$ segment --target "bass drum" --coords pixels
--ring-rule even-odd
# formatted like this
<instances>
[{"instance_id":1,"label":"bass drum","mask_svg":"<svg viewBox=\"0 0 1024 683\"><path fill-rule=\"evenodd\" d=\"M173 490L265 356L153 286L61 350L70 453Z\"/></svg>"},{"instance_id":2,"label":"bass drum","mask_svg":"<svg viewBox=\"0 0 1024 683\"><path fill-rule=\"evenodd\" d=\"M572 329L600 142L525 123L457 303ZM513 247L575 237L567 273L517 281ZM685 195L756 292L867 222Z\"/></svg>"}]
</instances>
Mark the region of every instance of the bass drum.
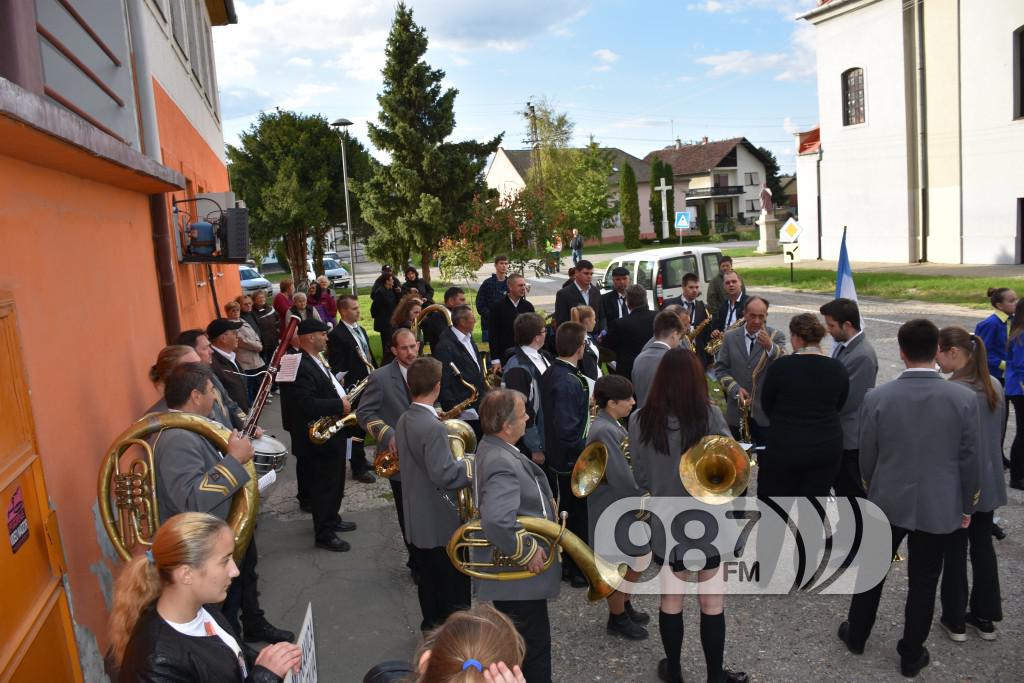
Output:
<instances>
[{"instance_id":1,"label":"bass drum","mask_svg":"<svg viewBox=\"0 0 1024 683\"><path fill-rule=\"evenodd\" d=\"M259 438L252 441L254 452L253 464L257 475L261 476L273 470L279 473L284 469L288 452L284 444L274 437L265 434Z\"/></svg>"}]
</instances>

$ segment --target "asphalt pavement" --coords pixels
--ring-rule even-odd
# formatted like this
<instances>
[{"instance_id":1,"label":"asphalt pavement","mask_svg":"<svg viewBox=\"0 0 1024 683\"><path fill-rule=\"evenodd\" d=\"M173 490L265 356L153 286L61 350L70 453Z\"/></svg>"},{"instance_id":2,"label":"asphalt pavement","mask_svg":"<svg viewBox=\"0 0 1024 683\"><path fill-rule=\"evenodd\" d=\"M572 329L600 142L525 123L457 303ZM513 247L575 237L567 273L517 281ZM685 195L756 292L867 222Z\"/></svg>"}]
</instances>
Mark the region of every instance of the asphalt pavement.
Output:
<instances>
[{"instance_id":1,"label":"asphalt pavement","mask_svg":"<svg viewBox=\"0 0 1024 683\"><path fill-rule=\"evenodd\" d=\"M411 657L418 644L419 612L415 589L404 566L405 556L387 482L368 485L348 480L343 507L344 519L358 522L359 530L343 535L353 546L349 553L335 553L314 549L310 516L300 512L295 501L294 458L290 457L288 467L263 500L257 533L260 555L259 570L263 606L273 624L298 631L307 602L312 602L316 621L319 674L323 681L359 681L370 666L385 659ZM901 681L895 647L902 628L907 562L894 564L884 592L875 628L863 656L848 653L834 633L849 604L849 597L798 594L783 596L730 596L727 600L727 667L747 671L754 681ZM917 679L923 681L1018 681L1024 666L1021 568L1024 564L1024 493L1010 490L1008 505L996 512L1009 537L997 542L1005 617L995 642L984 642L970 634L967 643L952 643L935 622L927 643L932 662ZM564 585L560 596L550 604L555 679L561 681L656 681L656 663L663 656L657 630L657 602L654 596L638 596L633 603L653 616L649 639L636 644L605 634L605 603L587 604L584 591ZM861 302L868 335L879 354L879 383L891 380L901 371L895 332L905 320L926 316L941 326L958 324L973 329L980 312L954 306L865 300ZM769 325L786 330L789 318L799 312L816 311L829 297L765 288L750 281L747 288L770 299ZM696 601L686 598L683 673L691 681L704 679ZM530 298L539 307L551 311L555 292L564 279L533 277ZM281 430L277 397L264 413L262 425L287 443L287 434ZM928 424L906 425L907 430L927 430ZM1015 434L1012 417L1006 444Z\"/></svg>"}]
</instances>

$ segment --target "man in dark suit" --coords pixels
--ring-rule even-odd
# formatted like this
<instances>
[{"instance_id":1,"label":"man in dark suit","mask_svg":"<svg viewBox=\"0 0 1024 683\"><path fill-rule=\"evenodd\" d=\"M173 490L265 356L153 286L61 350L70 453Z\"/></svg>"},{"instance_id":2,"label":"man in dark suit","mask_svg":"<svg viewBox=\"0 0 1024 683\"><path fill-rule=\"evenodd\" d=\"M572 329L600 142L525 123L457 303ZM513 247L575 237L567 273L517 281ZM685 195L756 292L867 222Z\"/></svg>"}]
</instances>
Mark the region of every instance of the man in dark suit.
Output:
<instances>
[{"instance_id":1,"label":"man in dark suit","mask_svg":"<svg viewBox=\"0 0 1024 683\"><path fill-rule=\"evenodd\" d=\"M577 367L585 351L585 329L580 323L564 322L556 330L556 349L558 357L542 376L541 388L546 464L555 474L558 482L560 511L568 512L567 527L582 539L588 535L587 506L585 499L574 496L571 491L571 472L586 442L586 433L589 420L589 381ZM565 572L574 587L586 586L586 580L574 561L566 557Z\"/></svg>"},{"instance_id":2,"label":"man in dark suit","mask_svg":"<svg viewBox=\"0 0 1024 683\"><path fill-rule=\"evenodd\" d=\"M357 417L359 426L374 437L378 455L387 452L397 452L395 429L401 416L412 403L405 377L408 369L419 354L419 342L408 328L399 328L392 333L390 347L394 360L370 374L369 381L358 402ZM401 477L400 472L387 479L391 488L398 519L409 553L407 564L416 581L417 576L411 549L408 543L405 526Z\"/></svg>"},{"instance_id":3,"label":"man in dark suit","mask_svg":"<svg viewBox=\"0 0 1024 683\"><path fill-rule=\"evenodd\" d=\"M457 461L453 459L449 445L447 429L439 419L434 406L440 391L442 371L441 363L433 357L417 358L409 368L407 375L412 404L399 420L396 430L396 441L401 458L404 492L403 502L409 540L419 571L418 596L422 614L421 631L425 632L442 624L452 612L469 607L471 598L470 578L455 569L446 553L447 543L460 524L459 514L451 504L459 489L470 485L470 464L468 460Z\"/></svg>"},{"instance_id":4,"label":"man in dark suit","mask_svg":"<svg viewBox=\"0 0 1024 683\"><path fill-rule=\"evenodd\" d=\"M604 316L610 329L612 321L629 316L629 310L626 300L626 290L630 283L629 271L625 268L620 266L613 269L612 274L613 290L602 295L601 304Z\"/></svg>"},{"instance_id":5,"label":"man in dark suit","mask_svg":"<svg viewBox=\"0 0 1024 683\"><path fill-rule=\"evenodd\" d=\"M236 363L235 356L238 346L237 330L244 324L241 320L231 320L224 318L217 318L208 325L206 333L212 347L212 365L213 369L230 396L240 407L242 411L248 412L250 408L250 403L246 386L247 379L245 375Z\"/></svg>"},{"instance_id":6,"label":"man in dark suit","mask_svg":"<svg viewBox=\"0 0 1024 683\"><path fill-rule=\"evenodd\" d=\"M646 344L653 336L656 313L647 307L647 292L640 284L633 284L626 289L625 296L628 312L626 316L619 319L610 320L608 333L601 345L615 352L616 356L614 372L627 378L631 378L634 361Z\"/></svg>"},{"instance_id":7,"label":"man in dark suit","mask_svg":"<svg viewBox=\"0 0 1024 683\"><path fill-rule=\"evenodd\" d=\"M489 313L489 338L490 358L491 362L500 361L504 366L506 354L510 353L516 346L514 328L514 324L517 317L522 314L536 312L533 304L526 300L526 280L520 273L510 275L507 279L508 293L493 305Z\"/></svg>"},{"instance_id":8,"label":"man in dark suit","mask_svg":"<svg viewBox=\"0 0 1024 683\"><path fill-rule=\"evenodd\" d=\"M635 359L632 369L632 380L636 402L636 411L644 407L647 397L653 383L656 372L662 358L667 351L678 347L685 331L684 324L679 316L669 311L662 311L654 318L653 333L653 338Z\"/></svg>"},{"instance_id":9,"label":"man in dark suit","mask_svg":"<svg viewBox=\"0 0 1024 683\"><path fill-rule=\"evenodd\" d=\"M308 423L325 416L343 416L351 410L344 390L333 374L320 360L320 355L327 347L327 325L319 320L307 319L300 323L293 343L300 349L301 357L295 379L290 382L279 380L282 403L282 423L291 436L292 449L304 467L313 520L315 546L340 553L349 550L350 545L335 533L355 530L355 523L342 521L339 513L344 489L345 449L343 440L336 435L320 445L311 442L308 435Z\"/></svg>"},{"instance_id":10,"label":"man in dark suit","mask_svg":"<svg viewBox=\"0 0 1024 683\"><path fill-rule=\"evenodd\" d=\"M424 319L420 327L423 332L423 339L432 351L436 349L441 335L447 327L447 322L441 314L431 314ZM458 306L465 305L466 301L464 290L453 286L446 290L444 296L444 305L450 313Z\"/></svg>"},{"instance_id":11,"label":"man in dark suit","mask_svg":"<svg viewBox=\"0 0 1024 683\"><path fill-rule=\"evenodd\" d=\"M843 449L842 463L834 483L835 495L865 497L859 465L860 411L865 396L876 384L878 361L874 348L862 332L858 304L850 299L838 298L821 306L819 310L824 317L827 329L834 341L832 355L846 367L849 377L849 393L840 414L840 421L843 433Z\"/></svg>"},{"instance_id":12,"label":"man in dark suit","mask_svg":"<svg viewBox=\"0 0 1024 683\"><path fill-rule=\"evenodd\" d=\"M368 336L359 323L360 311L358 300L353 295L342 295L337 298L337 306L341 321L331 330L328 336L327 358L331 370L342 385L350 388L368 377L377 364L369 345ZM377 480L365 458L363 443L366 433L359 426L345 429L344 434L349 441L351 470L353 479L365 483L372 483Z\"/></svg>"},{"instance_id":13,"label":"man in dark suit","mask_svg":"<svg viewBox=\"0 0 1024 683\"><path fill-rule=\"evenodd\" d=\"M689 316L690 324L694 330L702 325L709 317L709 312L705 304L700 299L701 290L699 277L693 273L686 273L682 281L682 292L680 296L671 298L665 301L662 310L673 304L680 305ZM704 349L711 337L713 318L711 322L704 325L702 330L692 343L693 349L706 367L711 361Z\"/></svg>"},{"instance_id":14,"label":"man in dark suit","mask_svg":"<svg viewBox=\"0 0 1024 683\"><path fill-rule=\"evenodd\" d=\"M556 326L571 320L571 308L580 305L587 305L594 309L597 317L596 325L593 332L595 336L605 329L606 323L603 308L600 304L601 298L598 288L592 285L593 265L590 261L583 259L576 265L572 283L563 287L556 293L554 321Z\"/></svg>"},{"instance_id":15,"label":"man in dark suit","mask_svg":"<svg viewBox=\"0 0 1024 683\"><path fill-rule=\"evenodd\" d=\"M476 464L475 485L483 533L495 548L472 550L472 558L477 561L491 561L496 552L508 562L499 571L528 570L533 576L524 580L506 581L479 581L478 599L493 602L495 608L509 616L527 645L522 667L524 677L532 683L551 683L551 636L547 601L557 597L560 589L561 568L556 548L547 549L517 521L521 515L555 521L557 517L552 505L553 495L544 472L537 464L517 450L515 445L524 434L527 414L522 394L513 390L499 389L490 393L483 402L481 410L485 436L478 446ZM548 552L555 552L550 566L545 569Z\"/></svg>"},{"instance_id":16,"label":"man in dark suit","mask_svg":"<svg viewBox=\"0 0 1024 683\"><path fill-rule=\"evenodd\" d=\"M724 285L727 297L719 309L717 317L713 320L711 337L715 338L744 318L744 311L746 303L750 297L743 290L742 279L735 271L731 271L724 276Z\"/></svg>"},{"instance_id":17,"label":"man in dark suit","mask_svg":"<svg viewBox=\"0 0 1024 683\"><path fill-rule=\"evenodd\" d=\"M451 364L456 365L464 380L474 386L477 392L476 400L464 411L457 418L467 422L474 430L478 439L482 437L477 409L486 389L479 352L472 338L472 334L476 321L475 315L469 306L464 305L456 308L452 313L452 326L443 332L433 356L443 363L440 397L439 398L442 411L447 411L469 398L471 392L455 374L452 370Z\"/></svg>"},{"instance_id":18,"label":"man in dark suit","mask_svg":"<svg viewBox=\"0 0 1024 683\"><path fill-rule=\"evenodd\" d=\"M929 654L924 645L932 624L936 590L947 546L954 540L953 532L968 526L980 494L981 462L978 453L977 434L979 418L975 392L958 383L945 381L934 368L939 336L937 327L929 320L917 319L903 324L898 331L899 353L907 369L897 379L867 393L862 404L860 433L860 470L867 489L867 498L884 512L892 529L892 557L906 537L910 556L903 636L897 645L903 676L914 677L929 663ZM885 580L875 587L852 597L847 621L841 624L837 635L855 655L862 653L876 616Z\"/></svg>"}]
</instances>

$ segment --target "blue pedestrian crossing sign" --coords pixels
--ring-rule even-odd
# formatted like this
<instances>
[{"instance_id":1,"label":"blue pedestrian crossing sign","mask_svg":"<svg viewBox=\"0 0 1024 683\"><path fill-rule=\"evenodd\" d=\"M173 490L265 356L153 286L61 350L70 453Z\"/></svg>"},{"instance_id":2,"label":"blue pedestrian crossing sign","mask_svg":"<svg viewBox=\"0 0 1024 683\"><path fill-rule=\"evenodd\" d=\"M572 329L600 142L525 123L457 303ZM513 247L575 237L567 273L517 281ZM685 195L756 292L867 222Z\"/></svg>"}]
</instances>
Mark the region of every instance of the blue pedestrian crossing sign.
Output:
<instances>
[{"instance_id":1,"label":"blue pedestrian crossing sign","mask_svg":"<svg viewBox=\"0 0 1024 683\"><path fill-rule=\"evenodd\" d=\"M675 214L675 229L678 231L690 230L690 217L688 211L677 211Z\"/></svg>"}]
</instances>

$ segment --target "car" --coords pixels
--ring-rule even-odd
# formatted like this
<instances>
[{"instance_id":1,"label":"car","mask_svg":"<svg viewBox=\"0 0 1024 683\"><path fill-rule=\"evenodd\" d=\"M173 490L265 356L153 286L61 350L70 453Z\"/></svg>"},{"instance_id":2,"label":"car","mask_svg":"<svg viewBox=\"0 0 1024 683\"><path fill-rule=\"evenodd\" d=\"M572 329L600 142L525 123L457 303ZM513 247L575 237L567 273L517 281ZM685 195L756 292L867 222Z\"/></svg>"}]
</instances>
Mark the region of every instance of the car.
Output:
<instances>
[{"instance_id":1,"label":"car","mask_svg":"<svg viewBox=\"0 0 1024 683\"><path fill-rule=\"evenodd\" d=\"M349 288L350 277L348 271L344 268L334 259L325 257L323 260L324 273L330 282L332 287L336 291ZM312 260L307 260L307 277L311 282L315 280L316 276L313 270L313 265Z\"/></svg>"},{"instance_id":2,"label":"car","mask_svg":"<svg viewBox=\"0 0 1024 683\"><path fill-rule=\"evenodd\" d=\"M243 294L252 295L260 291L265 291L268 295L272 295L272 284L255 269L247 266L240 266L239 271Z\"/></svg>"},{"instance_id":3,"label":"car","mask_svg":"<svg viewBox=\"0 0 1024 683\"><path fill-rule=\"evenodd\" d=\"M719 272L718 263L723 255L718 247L669 247L626 253L613 257L599 283L602 293L613 290L612 271L617 267L624 267L630 272L630 282L640 284L647 290L649 307L653 310L659 310L666 299L681 295L682 289L682 277L687 273L697 273L701 283L701 299L705 300L707 285Z\"/></svg>"}]
</instances>

